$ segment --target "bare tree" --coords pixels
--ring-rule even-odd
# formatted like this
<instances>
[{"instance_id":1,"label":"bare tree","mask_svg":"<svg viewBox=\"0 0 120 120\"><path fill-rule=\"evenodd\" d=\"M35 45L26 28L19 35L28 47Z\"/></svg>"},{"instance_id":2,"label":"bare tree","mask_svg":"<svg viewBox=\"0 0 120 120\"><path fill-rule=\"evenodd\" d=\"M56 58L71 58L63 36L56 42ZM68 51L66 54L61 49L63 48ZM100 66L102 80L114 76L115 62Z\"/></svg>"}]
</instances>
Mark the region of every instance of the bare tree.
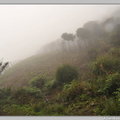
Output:
<instances>
[{"instance_id":1,"label":"bare tree","mask_svg":"<svg viewBox=\"0 0 120 120\"><path fill-rule=\"evenodd\" d=\"M8 67L9 63L10 62L4 62L6 63L0 62L0 74Z\"/></svg>"}]
</instances>

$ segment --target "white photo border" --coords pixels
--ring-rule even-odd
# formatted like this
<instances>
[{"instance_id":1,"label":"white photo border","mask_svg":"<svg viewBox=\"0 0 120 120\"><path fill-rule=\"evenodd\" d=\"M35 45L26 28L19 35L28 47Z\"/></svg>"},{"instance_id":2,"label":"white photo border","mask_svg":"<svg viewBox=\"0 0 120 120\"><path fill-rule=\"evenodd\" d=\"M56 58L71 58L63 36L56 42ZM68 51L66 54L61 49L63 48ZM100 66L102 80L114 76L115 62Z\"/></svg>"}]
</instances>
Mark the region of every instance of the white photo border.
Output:
<instances>
[{"instance_id":1,"label":"white photo border","mask_svg":"<svg viewBox=\"0 0 120 120\"><path fill-rule=\"evenodd\" d=\"M120 0L0 0L0 4L120 4Z\"/></svg>"}]
</instances>

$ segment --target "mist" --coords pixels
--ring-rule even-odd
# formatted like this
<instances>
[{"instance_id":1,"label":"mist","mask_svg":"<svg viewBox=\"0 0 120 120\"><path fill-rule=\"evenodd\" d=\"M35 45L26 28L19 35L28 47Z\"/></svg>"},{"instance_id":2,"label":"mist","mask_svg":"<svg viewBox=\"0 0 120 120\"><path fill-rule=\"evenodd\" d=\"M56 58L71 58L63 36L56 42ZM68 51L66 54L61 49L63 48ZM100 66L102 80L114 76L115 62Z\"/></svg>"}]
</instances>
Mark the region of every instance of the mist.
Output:
<instances>
[{"instance_id":1,"label":"mist","mask_svg":"<svg viewBox=\"0 0 120 120\"><path fill-rule=\"evenodd\" d=\"M0 59L4 58L4 60L14 62L14 61L18 61L24 59L37 53L44 46L60 38L61 34L65 32L74 33L78 27L82 27L84 23L88 22L86 21L98 20L100 21L106 18L111 15L114 11L118 9L119 5L0 5L0 42L1 40L0 47Z\"/></svg>"}]
</instances>

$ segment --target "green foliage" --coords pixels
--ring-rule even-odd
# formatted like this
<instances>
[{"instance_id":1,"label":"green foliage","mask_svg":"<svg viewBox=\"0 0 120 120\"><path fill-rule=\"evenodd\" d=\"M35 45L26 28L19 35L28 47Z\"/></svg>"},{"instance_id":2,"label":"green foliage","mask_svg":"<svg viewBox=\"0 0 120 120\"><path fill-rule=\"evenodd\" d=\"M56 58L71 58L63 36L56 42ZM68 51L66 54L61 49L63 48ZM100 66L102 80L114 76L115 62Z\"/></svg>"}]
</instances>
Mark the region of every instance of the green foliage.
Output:
<instances>
[{"instance_id":1,"label":"green foliage","mask_svg":"<svg viewBox=\"0 0 120 120\"><path fill-rule=\"evenodd\" d=\"M92 64L92 69L93 73L97 76L107 75L115 72L120 70L120 59L118 59L118 58L107 55L104 56L96 58L98 59Z\"/></svg>"},{"instance_id":2,"label":"green foliage","mask_svg":"<svg viewBox=\"0 0 120 120\"><path fill-rule=\"evenodd\" d=\"M40 76L37 76L33 78L30 82L31 86L34 87L41 89L44 87L46 80L45 78Z\"/></svg>"},{"instance_id":3,"label":"green foliage","mask_svg":"<svg viewBox=\"0 0 120 120\"><path fill-rule=\"evenodd\" d=\"M68 65L64 65L59 68L58 69L56 73L56 79L59 84L63 84L71 82L73 80L78 78L78 74L77 70L73 67Z\"/></svg>"},{"instance_id":4,"label":"green foliage","mask_svg":"<svg viewBox=\"0 0 120 120\"><path fill-rule=\"evenodd\" d=\"M78 81L74 81L76 80L73 81L69 84L64 85L63 91L62 92L59 97L59 100L60 98L63 102L67 102L65 101L69 102L73 101L76 97L82 94L85 88L84 89L85 86Z\"/></svg>"},{"instance_id":5,"label":"green foliage","mask_svg":"<svg viewBox=\"0 0 120 120\"><path fill-rule=\"evenodd\" d=\"M119 103L120 101L120 88L118 88L116 92L113 93L115 94L118 101Z\"/></svg>"},{"instance_id":6,"label":"green foliage","mask_svg":"<svg viewBox=\"0 0 120 120\"><path fill-rule=\"evenodd\" d=\"M12 93L11 89L7 88L2 88L4 89L0 89L0 111L1 111L2 107L7 104L11 104L15 102L13 101L11 101L11 97ZM1 112L0 112L0 113L1 113Z\"/></svg>"},{"instance_id":7,"label":"green foliage","mask_svg":"<svg viewBox=\"0 0 120 120\"><path fill-rule=\"evenodd\" d=\"M34 111L34 112L38 113L42 111L47 105L47 103L43 101L39 101L37 104L33 104L32 107Z\"/></svg>"},{"instance_id":8,"label":"green foliage","mask_svg":"<svg viewBox=\"0 0 120 120\"><path fill-rule=\"evenodd\" d=\"M55 88L56 80L54 79L52 80L50 80L46 82L45 86L48 90L49 89Z\"/></svg>"},{"instance_id":9,"label":"green foliage","mask_svg":"<svg viewBox=\"0 0 120 120\"><path fill-rule=\"evenodd\" d=\"M28 104L33 103L40 99L41 97L42 99L42 95L40 90L36 88L22 88L24 89L20 89L15 92L12 96L13 100L14 98L15 100L18 104Z\"/></svg>"},{"instance_id":10,"label":"green foliage","mask_svg":"<svg viewBox=\"0 0 120 120\"><path fill-rule=\"evenodd\" d=\"M0 89L0 99L4 99L10 96L11 94L11 89L9 88L2 88L4 89Z\"/></svg>"},{"instance_id":11,"label":"green foliage","mask_svg":"<svg viewBox=\"0 0 120 120\"><path fill-rule=\"evenodd\" d=\"M21 116L25 115L27 116L30 115L35 115L34 111L33 110L30 106L26 105L23 106L14 104L12 105L5 105L3 109L3 112L8 114L9 115L23 115Z\"/></svg>"},{"instance_id":12,"label":"green foliage","mask_svg":"<svg viewBox=\"0 0 120 120\"><path fill-rule=\"evenodd\" d=\"M116 73L109 75L107 78L104 90L105 92L105 94L109 95L113 95L114 92L119 88L120 88L120 73Z\"/></svg>"},{"instance_id":13,"label":"green foliage","mask_svg":"<svg viewBox=\"0 0 120 120\"><path fill-rule=\"evenodd\" d=\"M55 104L48 105L44 108L43 109L41 113L45 115L50 115L54 116L63 115L64 113L64 105L63 104L59 104L55 103Z\"/></svg>"},{"instance_id":14,"label":"green foliage","mask_svg":"<svg viewBox=\"0 0 120 120\"><path fill-rule=\"evenodd\" d=\"M96 78L98 79L93 79L90 81L89 82L90 87L93 93L93 95L98 95L103 94L103 92L105 85L105 79L101 77Z\"/></svg>"},{"instance_id":15,"label":"green foliage","mask_svg":"<svg viewBox=\"0 0 120 120\"><path fill-rule=\"evenodd\" d=\"M103 115L112 115L117 116L115 115L120 115L120 104L116 99L112 98L109 98L111 99L107 99L104 103L104 105L103 103L104 108L101 113Z\"/></svg>"},{"instance_id":16,"label":"green foliage","mask_svg":"<svg viewBox=\"0 0 120 120\"><path fill-rule=\"evenodd\" d=\"M89 98L90 100L90 96L87 94L83 94L79 96L80 100L83 101L87 101Z\"/></svg>"},{"instance_id":17,"label":"green foliage","mask_svg":"<svg viewBox=\"0 0 120 120\"><path fill-rule=\"evenodd\" d=\"M55 115L53 116L63 115L64 113L64 109L65 109L63 104L59 103L53 103L49 104L41 101L40 103L33 105L33 109L37 116L38 115L53 115L51 116Z\"/></svg>"},{"instance_id":18,"label":"green foliage","mask_svg":"<svg viewBox=\"0 0 120 120\"><path fill-rule=\"evenodd\" d=\"M104 95L108 96L115 95L113 93L119 88L120 84L120 74L118 73L112 73L114 74L110 74L105 77L101 78L103 77L99 77L93 81L90 82L90 83L92 90L96 91L94 93L94 94L99 95Z\"/></svg>"}]
</instances>

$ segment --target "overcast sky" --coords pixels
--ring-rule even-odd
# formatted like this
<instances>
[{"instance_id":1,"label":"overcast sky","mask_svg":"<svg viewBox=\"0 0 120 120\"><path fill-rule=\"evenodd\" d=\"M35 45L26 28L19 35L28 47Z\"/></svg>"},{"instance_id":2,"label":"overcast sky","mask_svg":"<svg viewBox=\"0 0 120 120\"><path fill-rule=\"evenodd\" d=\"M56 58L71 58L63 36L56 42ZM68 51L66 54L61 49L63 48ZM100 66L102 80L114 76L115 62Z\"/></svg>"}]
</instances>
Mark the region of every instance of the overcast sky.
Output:
<instances>
[{"instance_id":1,"label":"overcast sky","mask_svg":"<svg viewBox=\"0 0 120 120\"><path fill-rule=\"evenodd\" d=\"M114 11L118 8L118 6L112 5L61 5L0 5L0 59L4 58L5 62L6 60L10 61L14 61L18 60L23 59L32 55L39 51L42 46L46 44L59 38L60 38L61 34L65 32L75 33L76 29L80 27L86 22L89 20L100 20L110 15Z\"/></svg>"}]
</instances>

